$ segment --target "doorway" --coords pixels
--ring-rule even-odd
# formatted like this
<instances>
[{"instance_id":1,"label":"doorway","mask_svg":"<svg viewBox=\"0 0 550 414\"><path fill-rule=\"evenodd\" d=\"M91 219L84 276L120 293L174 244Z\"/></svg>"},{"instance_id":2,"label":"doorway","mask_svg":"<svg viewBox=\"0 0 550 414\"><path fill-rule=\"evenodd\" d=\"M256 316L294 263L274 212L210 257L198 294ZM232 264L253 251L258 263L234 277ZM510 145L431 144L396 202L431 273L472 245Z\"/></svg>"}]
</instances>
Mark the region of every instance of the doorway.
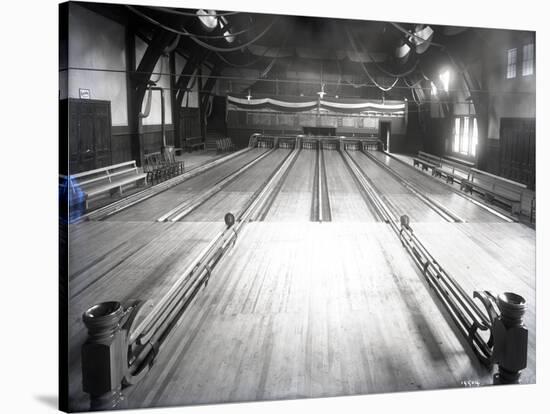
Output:
<instances>
[{"instance_id":1,"label":"doorway","mask_svg":"<svg viewBox=\"0 0 550 414\"><path fill-rule=\"evenodd\" d=\"M65 108L68 104L68 129L69 173L71 174L103 167L110 165L112 160L111 143L111 110L109 101L72 99L72 98L63 103L60 108Z\"/></svg>"}]
</instances>

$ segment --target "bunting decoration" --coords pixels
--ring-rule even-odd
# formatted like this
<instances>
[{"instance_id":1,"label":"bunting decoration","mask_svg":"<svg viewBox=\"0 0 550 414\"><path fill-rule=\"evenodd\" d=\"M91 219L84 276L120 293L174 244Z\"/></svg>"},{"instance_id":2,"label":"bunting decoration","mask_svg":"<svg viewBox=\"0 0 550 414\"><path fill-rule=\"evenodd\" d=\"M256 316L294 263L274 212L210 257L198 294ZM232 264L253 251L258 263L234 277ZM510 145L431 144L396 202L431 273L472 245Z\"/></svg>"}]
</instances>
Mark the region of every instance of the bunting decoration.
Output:
<instances>
[{"instance_id":1,"label":"bunting decoration","mask_svg":"<svg viewBox=\"0 0 550 414\"><path fill-rule=\"evenodd\" d=\"M404 116L406 109L406 102L402 101L385 101L369 100L348 98L342 99L331 98L291 97L280 98L260 97L252 98L250 95L246 96L227 95L228 110L266 110L282 112L308 112L314 110L326 111L353 114L367 114L370 116Z\"/></svg>"}]
</instances>

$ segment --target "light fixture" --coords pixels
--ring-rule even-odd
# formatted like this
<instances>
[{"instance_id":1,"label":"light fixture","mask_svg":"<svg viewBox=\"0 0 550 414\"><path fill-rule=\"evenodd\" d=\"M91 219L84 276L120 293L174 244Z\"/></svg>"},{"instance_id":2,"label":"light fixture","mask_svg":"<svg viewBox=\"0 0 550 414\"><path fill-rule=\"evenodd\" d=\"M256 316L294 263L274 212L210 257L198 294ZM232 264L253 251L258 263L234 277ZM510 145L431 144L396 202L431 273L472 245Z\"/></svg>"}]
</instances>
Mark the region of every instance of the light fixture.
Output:
<instances>
[{"instance_id":1,"label":"light fixture","mask_svg":"<svg viewBox=\"0 0 550 414\"><path fill-rule=\"evenodd\" d=\"M420 54L424 53L429 47L434 34L434 30L430 26L426 26L418 25L415 29L414 36L412 36L412 40L416 47L416 53Z\"/></svg>"},{"instance_id":2,"label":"light fixture","mask_svg":"<svg viewBox=\"0 0 550 414\"><path fill-rule=\"evenodd\" d=\"M410 46L406 43L403 43L403 44L397 47L395 51L395 57L399 59L404 61L408 58L410 50Z\"/></svg>"},{"instance_id":3,"label":"light fixture","mask_svg":"<svg viewBox=\"0 0 550 414\"><path fill-rule=\"evenodd\" d=\"M326 93L324 89L325 85L323 82L321 86L321 91L317 92L318 96L319 94L320 99L323 99L324 95L326 95Z\"/></svg>"},{"instance_id":4,"label":"light fixture","mask_svg":"<svg viewBox=\"0 0 550 414\"><path fill-rule=\"evenodd\" d=\"M214 10L209 10L199 9L196 13L200 21L204 27L207 31L211 31L216 28L216 27L218 23L218 19Z\"/></svg>"},{"instance_id":5,"label":"light fixture","mask_svg":"<svg viewBox=\"0 0 550 414\"><path fill-rule=\"evenodd\" d=\"M247 99L249 102L252 97L250 90L248 92Z\"/></svg>"},{"instance_id":6,"label":"light fixture","mask_svg":"<svg viewBox=\"0 0 550 414\"><path fill-rule=\"evenodd\" d=\"M225 39L228 43L232 43L235 39L235 36L231 34L230 30L224 30L224 33ZM228 26L228 22L226 18L223 16L221 16L220 19L221 19L220 26L224 29Z\"/></svg>"}]
</instances>

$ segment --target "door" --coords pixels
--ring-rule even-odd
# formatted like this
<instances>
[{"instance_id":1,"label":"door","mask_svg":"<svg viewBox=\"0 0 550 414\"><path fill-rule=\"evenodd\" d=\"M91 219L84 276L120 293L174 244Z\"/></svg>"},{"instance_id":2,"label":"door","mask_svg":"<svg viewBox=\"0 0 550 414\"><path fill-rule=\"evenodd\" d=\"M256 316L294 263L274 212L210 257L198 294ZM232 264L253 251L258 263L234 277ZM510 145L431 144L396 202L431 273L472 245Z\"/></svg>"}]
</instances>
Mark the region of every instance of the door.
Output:
<instances>
[{"instance_id":1,"label":"door","mask_svg":"<svg viewBox=\"0 0 550 414\"><path fill-rule=\"evenodd\" d=\"M110 102L106 101L71 99L69 101L69 123L68 127L69 139L69 163L70 173L75 173L103 167L111 164L112 160L111 145L111 131Z\"/></svg>"},{"instance_id":2,"label":"door","mask_svg":"<svg viewBox=\"0 0 550 414\"><path fill-rule=\"evenodd\" d=\"M380 121L379 126L379 140L383 143L384 147L384 149L388 152L390 152L390 143L391 127L391 123L386 121Z\"/></svg>"},{"instance_id":3,"label":"door","mask_svg":"<svg viewBox=\"0 0 550 414\"><path fill-rule=\"evenodd\" d=\"M180 108L180 132L179 137L183 140L186 138L194 137L198 137L201 135L200 126L200 122L198 108Z\"/></svg>"},{"instance_id":4,"label":"door","mask_svg":"<svg viewBox=\"0 0 550 414\"><path fill-rule=\"evenodd\" d=\"M95 157L95 168L101 168L112 164L111 141L111 130L110 107L110 102L104 103L96 103L93 104L93 122Z\"/></svg>"},{"instance_id":5,"label":"door","mask_svg":"<svg viewBox=\"0 0 550 414\"><path fill-rule=\"evenodd\" d=\"M500 132L501 139L500 146L500 170L499 175L528 185L530 189L535 189L535 143L536 139L535 122L535 118L502 118Z\"/></svg>"}]
</instances>

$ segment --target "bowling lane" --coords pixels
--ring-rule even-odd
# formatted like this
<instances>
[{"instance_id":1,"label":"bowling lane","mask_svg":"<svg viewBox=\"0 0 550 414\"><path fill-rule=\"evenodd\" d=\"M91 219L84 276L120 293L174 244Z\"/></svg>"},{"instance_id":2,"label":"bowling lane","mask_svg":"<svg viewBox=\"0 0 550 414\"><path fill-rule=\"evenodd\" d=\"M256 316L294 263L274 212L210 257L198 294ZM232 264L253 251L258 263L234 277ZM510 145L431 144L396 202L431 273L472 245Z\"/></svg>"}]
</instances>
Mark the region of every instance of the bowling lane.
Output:
<instances>
[{"instance_id":1,"label":"bowling lane","mask_svg":"<svg viewBox=\"0 0 550 414\"><path fill-rule=\"evenodd\" d=\"M352 175L339 152L334 150L326 150L324 154L328 194L330 202L332 221L348 222L351 221L360 221L369 222L378 220L371 206L363 197L354 176Z\"/></svg>"},{"instance_id":2,"label":"bowling lane","mask_svg":"<svg viewBox=\"0 0 550 414\"><path fill-rule=\"evenodd\" d=\"M468 293L477 290L488 290L496 294L507 292L514 292L525 298L527 306L524 322L529 331L528 340L528 357L527 368L522 372L521 383L534 383L536 374L536 232L521 223L492 223L445 223L434 225L427 223L419 223L413 227L415 232L443 268L453 276Z\"/></svg>"},{"instance_id":3,"label":"bowling lane","mask_svg":"<svg viewBox=\"0 0 550 414\"><path fill-rule=\"evenodd\" d=\"M316 151L310 150L302 150L293 165L291 170L287 176L280 191L272 205L264 221L307 221L311 220L313 191L315 183Z\"/></svg>"},{"instance_id":4,"label":"bowling lane","mask_svg":"<svg viewBox=\"0 0 550 414\"><path fill-rule=\"evenodd\" d=\"M402 184L390 173L378 165L361 151L349 151L348 153L358 164L382 197L393 209L397 216L407 214L413 222L441 222L445 220L432 209L423 202L411 191Z\"/></svg>"},{"instance_id":5,"label":"bowling lane","mask_svg":"<svg viewBox=\"0 0 550 414\"><path fill-rule=\"evenodd\" d=\"M250 198L268 178L271 174L283 161L292 150L287 149L278 149L260 161L228 185L222 190L206 201L200 206L181 220L184 221L208 221L223 222L224 215L228 212L238 214L242 209Z\"/></svg>"},{"instance_id":6,"label":"bowling lane","mask_svg":"<svg viewBox=\"0 0 550 414\"><path fill-rule=\"evenodd\" d=\"M183 316L152 369L142 382L129 390L129 407L161 406L245 401L263 399L299 398L456 387L469 380L485 385L492 381L491 375L467 350L434 301L429 290L398 239L384 223L279 223L255 222L249 224L231 255L225 257L212 274L207 288L201 291L187 313Z\"/></svg>"},{"instance_id":7,"label":"bowling lane","mask_svg":"<svg viewBox=\"0 0 550 414\"><path fill-rule=\"evenodd\" d=\"M86 338L86 330L82 320L82 315L85 310L97 303L114 300L124 302L137 299L148 300L153 304L167 292L179 278L182 272L217 233L217 223L174 223L89 221L70 226L69 273L70 288L69 290L68 317L69 350L68 354L70 407L72 411L87 411L89 407L88 397L82 392L81 365L81 346Z\"/></svg>"},{"instance_id":8,"label":"bowling lane","mask_svg":"<svg viewBox=\"0 0 550 414\"><path fill-rule=\"evenodd\" d=\"M154 221L161 216L179 204L211 187L228 175L236 171L257 157L269 150L254 148L247 152L210 169L175 186L153 197L110 217L108 220L113 221Z\"/></svg>"},{"instance_id":9,"label":"bowling lane","mask_svg":"<svg viewBox=\"0 0 550 414\"><path fill-rule=\"evenodd\" d=\"M469 222L504 222L506 221L456 193L450 189L448 185L441 181L423 173L411 165L407 165L379 151L368 152L387 165L400 175L423 191L424 194L435 200L451 210L463 219Z\"/></svg>"}]
</instances>

